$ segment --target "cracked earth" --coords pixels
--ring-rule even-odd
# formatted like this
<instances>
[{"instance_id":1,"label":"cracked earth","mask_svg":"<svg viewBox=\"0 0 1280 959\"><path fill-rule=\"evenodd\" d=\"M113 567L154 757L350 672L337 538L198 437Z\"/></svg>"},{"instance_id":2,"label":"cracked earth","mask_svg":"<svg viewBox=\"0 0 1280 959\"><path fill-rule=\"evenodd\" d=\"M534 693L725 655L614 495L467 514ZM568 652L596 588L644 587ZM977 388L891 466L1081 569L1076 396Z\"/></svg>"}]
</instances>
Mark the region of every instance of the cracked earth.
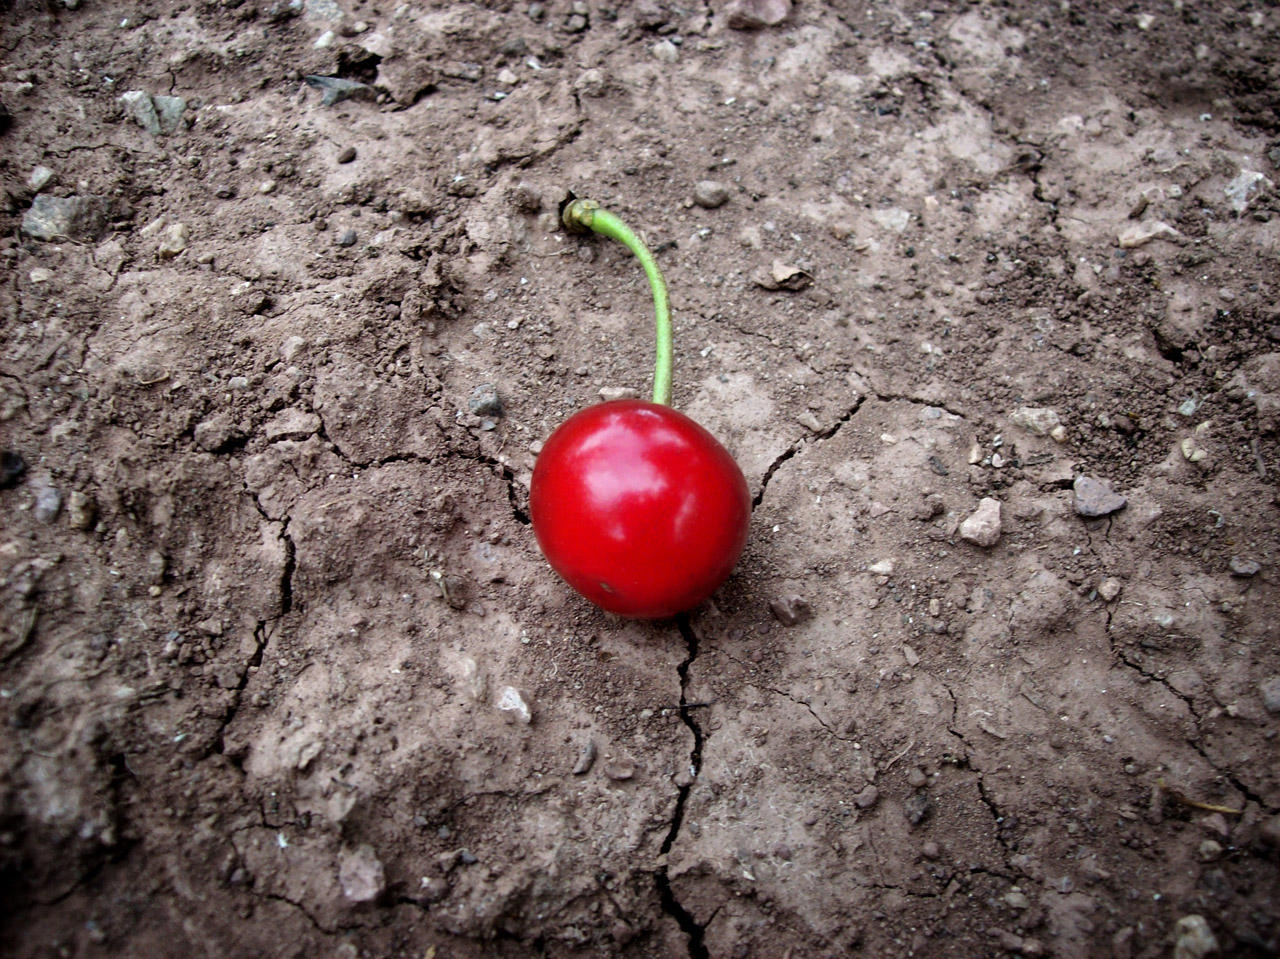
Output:
<instances>
[{"instance_id":1,"label":"cracked earth","mask_svg":"<svg viewBox=\"0 0 1280 959\"><path fill-rule=\"evenodd\" d=\"M796 3L780 24L742 30L719 3L376 3L364 0L18 3L0 13L2 156L0 606L0 954L16 956L665 957L1168 957L1192 921L1224 956L1272 956L1280 946L1280 589L1280 356L1276 8L1217 4ZM671 286L676 348L675 404L717 435L741 463L754 497L750 542L736 571L708 603L672 621L633 623L602 614L568 591L541 559L528 526L528 481L541 443L566 416L603 398L648 394L652 319L642 271L616 243L564 234L555 214L569 192L600 200L647 238ZM1123 496L1124 508L1082 515L1081 476ZM43 226L32 212L76 196L80 215ZM976 537L966 520L998 502L998 525ZM701 180L720 183L724 204L694 203Z\"/></svg>"}]
</instances>

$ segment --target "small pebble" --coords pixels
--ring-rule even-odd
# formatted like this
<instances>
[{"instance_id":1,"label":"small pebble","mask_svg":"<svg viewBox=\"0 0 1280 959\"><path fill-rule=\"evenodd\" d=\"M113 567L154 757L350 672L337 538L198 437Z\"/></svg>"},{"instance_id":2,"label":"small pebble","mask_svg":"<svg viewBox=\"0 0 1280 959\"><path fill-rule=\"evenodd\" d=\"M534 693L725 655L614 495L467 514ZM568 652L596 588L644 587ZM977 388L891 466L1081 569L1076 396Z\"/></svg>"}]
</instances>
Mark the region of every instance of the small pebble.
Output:
<instances>
[{"instance_id":1,"label":"small pebble","mask_svg":"<svg viewBox=\"0 0 1280 959\"><path fill-rule=\"evenodd\" d=\"M1099 596L1106 602L1112 602L1120 595L1122 588L1122 584L1120 580L1114 577L1109 577L1100 584L1097 591Z\"/></svg>"},{"instance_id":2,"label":"small pebble","mask_svg":"<svg viewBox=\"0 0 1280 959\"><path fill-rule=\"evenodd\" d=\"M497 416L502 414L502 402L495 385L491 383L484 383L474 389L468 400L468 407L471 412L479 416L493 415Z\"/></svg>"},{"instance_id":3,"label":"small pebble","mask_svg":"<svg viewBox=\"0 0 1280 959\"><path fill-rule=\"evenodd\" d=\"M876 805L880 797L879 789L874 785L868 785L856 795L854 796L853 801L856 806L861 809L869 809Z\"/></svg>"},{"instance_id":4,"label":"small pebble","mask_svg":"<svg viewBox=\"0 0 1280 959\"><path fill-rule=\"evenodd\" d=\"M727 25L732 29L748 30L774 26L787 17L791 10L792 0L731 0L722 7Z\"/></svg>"},{"instance_id":5,"label":"small pebble","mask_svg":"<svg viewBox=\"0 0 1280 959\"><path fill-rule=\"evenodd\" d=\"M47 166L37 165L32 171L28 178L28 186L34 192L38 192L54 178L54 171Z\"/></svg>"},{"instance_id":6,"label":"small pebble","mask_svg":"<svg viewBox=\"0 0 1280 959\"><path fill-rule=\"evenodd\" d=\"M518 722L524 725L529 725L533 719L530 707L520 692L513 687L505 686L500 692L497 704L498 709L507 713Z\"/></svg>"},{"instance_id":7,"label":"small pebble","mask_svg":"<svg viewBox=\"0 0 1280 959\"><path fill-rule=\"evenodd\" d=\"M68 504L68 520L71 528L79 530L87 530L92 526L96 517L96 504L92 497L78 489L70 494Z\"/></svg>"},{"instance_id":8,"label":"small pebble","mask_svg":"<svg viewBox=\"0 0 1280 959\"><path fill-rule=\"evenodd\" d=\"M1174 951L1174 959L1202 959L1217 952L1219 948L1218 942L1207 922L1202 916L1193 914L1180 918L1175 925L1176 941Z\"/></svg>"},{"instance_id":9,"label":"small pebble","mask_svg":"<svg viewBox=\"0 0 1280 959\"><path fill-rule=\"evenodd\" d=\"M727 186L719 181L702 180L695 185L693 197L696 204L704 208L711 209L717 208L725 204L729 198L729 192Z\"/></svg>"},{"instance_id":10,"label":"small pebble","mask_svg":"<svg viewBox=\"0 0 1280 959\"><path fill-rule=\"evenodd\" d=\"M636 773L636 767L633 762L622 760L605 763L604 772L609 779L616 781L626 781L632 779Z\"/></svg>"},{"instance_id":11,"label":"small pebble","mask_svg":"<svg viewBox=\"0 0 1280 959\"><path fill-rule=\"evenodd\" d=\"M1024 910L1029 908L1031 904L1029 897L1016 887L1003 896L1004 901L1012 908L1018 910Z\"/></svg>"},{"instance_id":12,"label":"small pebble","mask_svg":"<svg viewBox=\"0 0 1280 959\"><path fill-rule=\"evenodd\" d=\"M371 87L365 84L336 77L310 75L303 78L304 82L309 86L323 91L322 104L326 106L332 106L345 100L357 97L372 100L375 96L376 91Z\"/></svg>"},{"instance_id":13,"label":"small pebble","mask_svg":"<svg viewBox=\"0 0 1280 959\"><path fill-rule=\"evenodd\" d=\"M51 485L43 484L37 487L34 510L34 517L42 523L51 523L55 521L62 508L62 493Z\"/></svg>"},{"instance_id":14,"label":"small pebble","mask_svg":"<svg viewBox=\"0 0 1280 959\"><path fill-rule=\"evenodd\" d=\"M1258 689L1263 701L1263 705L1269 713L1280 714L1280 674L1270 677L1259 684Z\"/></svg>"},{"instance_id":15,"label":"small pebble","mask_svg":"<svg viewBox=\"0 0 1280 959\"><path fill-rule=\"evenodd\" d=\"M770 609L776 619L785 626L793 626L806 619L811 615L811 608L808 602L802 597L795 595L791 595L774 599L770 603Z\"/></svg>"},{"instance_id":16,"label":"small pebble","mask_svg":"<svg viewBox=\"0 0 1280 959\"><path fill-rule=\"evenodd\" d=\"M357 241L357 232L352 229L348 229L341 232L335 239L335 244L340 247L350 247L355 245Z\"/></svg>"},{"instance_id":17,"label":"small pebble","mask_svg":"<svg viewBox=\"0 0 1280 959\"><path fill-rule=\"evenodd\" d=\"M1054 429L1060 425L1060 418L1056 411L1046 408L1021 407L1013 411L1010 415L1010 422L1038 436L1049 436Z\"/></svg>"},{"instance_id":18,"label":"small pebble","mask_svg":"<svg viewBox=\"0 0 1280 959\"><path fill-rule=\"evenodd\" d=\"M678 61L679 57L679 48L669 40L664 39L653 45L651 52L654 57L660 61L665 63L672 64Z\"/></svg>"},{"instance_id":19,"label":"small pebble","mask_svg":"<svg viewBox=\"0 0 1280 959\"><path fill-rule=\"evenodd\" d=\"M345 850L339 858L339 882L345 897L354 902L367 902L379 898L386 889L385 871L372 846L368 844L362 844L353 850Z\"/></svg>"},{"instance_id":20,"label":"small pebble","mask_svg":"<svg viewBox=\"0 0 1280 959\"><path fill-rule=\"evenodd\" d=\"M893 561L887 559L879 561L868 566L868 572L878 576L891 576L895 567Z\"/></svg>"},{"instance_id":21,"label":"small pebble","mask_svg":"<svg viewBox=\"0 0 1280 959\"><path fill-rule=\"evenodd\" d=\"M182 223L173 223L166 229L162 238L158 245L157 252L161 259L172 259L181 254L187 247L190 233L188 227Z\"/></svg>"},{"instance_id":22,"label":"small pebble","mask_svg":"<svg viewBox=\"0 0 1280 959\"><path fill-rule=\"evenodd\" d=\"M337 154L336 161L339 164L348 164L355 160L357 156L357 151L355 147L351 146L347 146Z\"/></svg>"},{"instance_id":23,"label":"small pebble","mask_svg":"<svg viewBox=\"0 0 1280 959\"><path fill-rule=\"evenodd\" d=\"M981 547L991 547L998 543L1002 533L1001 504L997 499L987 497L981 500L977 509L961 524L959 532L961 539Z\"/></svg>"},{"instance_id":24,"label":"small pebble","mask_svg":"<svg viewBox=\"0 0 1280 959\"><path fill-rule=\"evenodd\" d=\"M1199 859L1203 862L1213 862L1217 860L1222 856L1223 848L1217 841L1210 839L1205 839L1199 844L1198 851Z\"/></svg>"},{"instance_id":25,"label":"small pebble","mask_svg":"<svg viewBox=\"0 0 1280 959\"><path fill-rule=\"evenodd\" d=\"M919 825L927 819L932 810L932 802L927 793L923 792L916 792L904 804L904 811L909 822L913 827Z\"/></svg>"},{"instance_id":26,"label":"small pebble","mask_svg":"<svg viewBox=\"0 0 1280 959\"><path fill-rule=\"evenodd\" d=\"M1109 515L1122 509L1127 505L1127 499L1100 481L1084 475L1077 477L1073 485L1073 499L1075 512L1082 517L1093 518Z\"/></svg>"},{"instance_id":27,"label":"small pebble","mask_svg":"<svg viewBox=\"0 0 1280 959\"><path fill-rule=\"evenodd\" d=\"M923 771L917 768L912 768L907 775L907 783L914 789L919 789L923 787L927 784L927 777Z\"/></svg>"},{"instance_id":28,"label":"small pebble","mask_svg":"<svg viewBox=\"0 0 1280 959\"><path fill-rule=\"evenodd\" d=\"M921 848L921 853L924 858L931 860L937 860L941 853L940 849L937 843L933 841L926 841Z\"/></svg>"},{"instance_id":29,"label":"small pebble","mask_svg":"<svg viewBox=\"0 0 1280 959\"><path fill-rule=\"evenodd\" d=\"M1257 561L1239 558L1241 557L1231 556L1229 563L1229 568L1232 575L1241 578L1249 578L1257 575L1261 571L1261 566Z\"/></svg>"},{"instance_id":30,"label":"small pebble","mask_svg":"<svg viewBox=\"0 0 1280 959\"><path fill-rule=\"evenodd\" d=\"M589 772L593 765L597 754L597 749L593 740L589 739L579 748L578 758L572 771L574 775L584 775Z\"/></svg>"}]
</instances>

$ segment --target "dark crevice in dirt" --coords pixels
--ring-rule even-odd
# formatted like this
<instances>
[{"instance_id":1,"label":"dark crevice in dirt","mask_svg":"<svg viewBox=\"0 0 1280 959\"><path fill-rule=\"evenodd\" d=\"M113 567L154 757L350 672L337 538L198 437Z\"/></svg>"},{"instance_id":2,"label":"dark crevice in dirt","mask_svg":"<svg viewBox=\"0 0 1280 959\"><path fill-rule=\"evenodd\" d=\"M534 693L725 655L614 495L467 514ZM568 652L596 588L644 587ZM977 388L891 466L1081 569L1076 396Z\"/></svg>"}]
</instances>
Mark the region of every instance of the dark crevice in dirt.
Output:
<instances>
[{"instance_id":1,"label":"dark crevice in dirt","mask_svg":"<svg viewBox=\"0 0 1280 959\"><path fill-rule=\"evenodd\" d=\"M323 415L319 410L312 406L313 410L320 419L321 424L320 428L317 432L318 437L325 442L329 444L335 454L346 463L353 465L362 465L356 463L350 455L345 451L341 447L329 434Z\"/></svg>"},{"instance_id":2,"label":"dark crevice in dirt","mask_svg":"<svg viewBox=\"0 0 1280 959\"><path fill-rule=\"evenodd\" d=\"M501 473L507 487L509 504L511 509L513 518L521 525L528 526L531 522L528 512L521 504L514 471L509 465L495 458L481 454L473 456L459 453L464 458L471 459L488 465Z\"/></svg>"},{"instance_id":3,"label":"dark crevice in dirt","mask_svg":"<svg viewBox=\"0 0 1280 959\"><path fill-rule=\"evenodd\" d=\"M1185 740L1196 752L1216 773L1249 801L1264 809L1269 808L1264 799L1246 786L1237 775L1227 770L1211 757L1201 743L1188 736ZM1125 650L1119 650L1116 655L1120 664L1138 673L1150 681L1156 683L1183 702L1198 726L1203 717L1196 707L1193 697L1179 692L1164 678L1143 668L1142 664L1131 661L1125 654Z\"/></svg>"},{"instance_id":4,"label":"dark crevice in dirt","mask_svg":"<svg viewBox=\"0 0 1280 959\"><path fill-rule=\"evenodd\" d=\"M234 689L233 699L224 714L214 741L214 751L219 754L225 753L225 733L237 714L243 698L243 692L248 683L251 669L260 666L268 639L267 631L268 621L259 620L254 632L255 649L241 671Z\"/></svg>"},{"instance_id":5,"label":"dark crevice in dirt","mask_svg":"<svg viewBox=\"0 0 1280 959\"><path fill-rule=\"evenodd\" d=\"M955 409L943 403L936 402L905 394L882 394L877 392L875 395L877 400L884 402L903 401L915 405L931 407L942 409L947 413L962 419L969 419L968 415L959 409Z\"/></svg>"},{"instance_id":6,"label":"dark crevice in dirt","mask_svg":"<svg viewBox=\"0 0 1280 959\"><path fill-rule=\"evenodd\" d=\"M1003 853L1007 865L1014 852L1001 828L1005 818L996 801L988 792L984 774L971 764L970 757L973 751L965 736L955 728L958 715L958 701L950 688L943 683L943 687L951 701L951 717L946 727L948 733L957 739L964 746L964 755L955 761L956 767L967 770L975 774L980 799L990 814L993 822L995 838ZM1002 876L1007 879L1012 878L1011 874Z\"/></svg>"},{"instance_id":7,"label":"dark crevice in dirt","mask_svg":"<svg viewBox=\"0 0 1280 959\"><path fill-rule=\"evenodd\" d=\"M333 936L344 932L343 926L333 929L326 929L311 912L300 903L290 899L282 894L264 892L259 894L261 898L282 903L292 907L302 914L315 930L325 936Z\"/></svg>"},{"instance_id":8,"label":"dark crevice in dirt","mask_svg":"<svg viewBox=\"0 0 1280 959\"><path fill-rule=\"evenodd\" d=\"M293 610L293 577L296 570L296 546L289 532L290 517L286 516L284 520L281 535L285 545L285 562L280 584L281 604L281 612L284 616Z\"/></svg>"},{"instance_id":9,"label":"dark crevice in dirt","mask_svg":"<svg viewBox=\"0 0 1280 959\"><path fill-rule=\"evenodd\" d=\"M853 405L830 426L818 432L803 436L794 442L790 447L777 457L765 472L759 489L753 498L752 505L753 510L761 504L769 483L776 472L788 461L793 458L804 448L811 443L828 439L835 435L858 412L865 400L865 396L858 396Z\"/></svg>"},{"instance_id":10,"label":"dark crevice in dirt","mask_svg":"<svg viewBox=\"0 0 1280 959\"><path fill-rule=\"evenodd\" d=\"M704 736L693 710L688 709L687 690L689 668L698 655L699 641L689 622L687 615L682 614L676 618L677 625L687 645L688 654L676 669L680 678L680 717L693 736L694 742L689 761L693 782L700 772ZM705 926L699 924L677 899L668 875L668 866L665 861L657 871L655 879L663 912L672 917L689 938L688 947L690 959L709 959L710 954L705 943ZM680 787L669 830L660 848L660 853L664 858L669 854L679 834L683 822L685 806L693 783Z\"/></svg>"}]
</instances>

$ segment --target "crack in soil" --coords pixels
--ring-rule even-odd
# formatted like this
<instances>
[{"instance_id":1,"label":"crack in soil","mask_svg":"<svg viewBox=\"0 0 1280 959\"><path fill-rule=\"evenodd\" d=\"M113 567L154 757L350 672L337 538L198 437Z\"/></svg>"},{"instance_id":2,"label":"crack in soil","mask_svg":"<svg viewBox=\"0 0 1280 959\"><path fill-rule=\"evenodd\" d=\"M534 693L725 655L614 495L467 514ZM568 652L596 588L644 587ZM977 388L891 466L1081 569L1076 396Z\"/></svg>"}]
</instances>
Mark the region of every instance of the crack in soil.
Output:
<instances>
[{"instance_id":1,"label":"crack in soil","mask_svg":"<svg viewBox=\"0 0 1280 959\"><path fill-rule=\"evenodd\" d=\"M248 683L251 669L261 664L265 648L268 641L267 628L268 620L259 620L254 632L255 649L245 664L238 677L232 701L225 711L220 723L214 742L214 752L221 755L225 753L225 733L237 715L243 699L243 692ZM239 767L240 763L233 760L233 765Z\"/></svg>"},{"instance_id":2,"label":"crack in soil","mask_svg":"<svg viewBox=\"0 0 1280 959\"><path fill-rule=\"evenodd\" d=\"M860 394L849 409L830 426L818 432L807 434L792 443L790 447L777 457L765 472L759 489L752 500L752 511L762 503L767 487L773 476L786 462L793 458L803 449L810 444L832 438L859 410L867 398Z\"/></svg>"},{"instance_id":3,"label":"crack in soil","mask_svg":"<svg viewBox=\"0 0 1280 959\"><path fill-rule=\"evenodd\" d=\"M531 522L527 509L523 506L514 470L509 464L498 458L484 454L478 451L473 453L448 445L448 434L441 429L441 437L446 445L443 455L456 457L487 465L499 472L507 487L508 499L513 518L521 525L528 526ZM321 420L321 427L317 435L331 445L336 455L349 465L363 469L374 469L395 463L431 464L435 458L412 452L395 453L365 462L357 461L337 444L329 434L322 414L318 410L314 410Z\"/></svg>"},{"instance_id":4,"label":"crack in soil","mask_svg":"<svg viewBox=\"0 0 1280 959\"><path fill-rule=\"evenodd\" d=\"M993 821L995 838L1003 853L1006 867L1010 869L1010 874L1002 877L1009 880L1012 876L1010 858L1014 853L1001 829L1005 818L994 798L988 792L984 773L973 766L970 760L973 750L966 738L955 726L958 715L958 702L953 691L944 683L942 687L950 698L952 710L951 718L946 727L947 732L960 741L964 748L964 755L956 760L955 764L957 768L965 769L975 774L980 800L987 809Z\"/></svg>"},{"instance_id":5,"label":"crack in soil","mask_svg":"<svg viewBox=\"0 0 1280 959\"><path fill-rule=\"evenodd\" d=\"M689 760L692 782L680 787L669 830L660 848L664 860L655 875L662 911L672 917L688 937L688 951L691 959L709 959L710 954L705 944L705 925L699 924L688 910L679 902L672 887L665 858L670 852L682 826L687 799L700 771L704 737L701 727L688 705L687 694L689 668L698 655L699 641L689 622L687 614L680 614L675 621L687 645L689 655L676 667L680 680L680 717L693 736L694 743Z\"/></svg>"},{"instance_id":6,"label":"crack in soil","mask_svg":"<svg viewBox=\"0 0 1280 959\"><path fill-rule=\"evenodd\" d=\"M1182 737L1216 773L1249 801L1264 809L1268 807L1262 797L1251 790L1233 773L1220 767L1201 744L1189 736ZM1141 664L1130 661L1123 650L1116 652L1119 664L1133 670L1150 681L1158 683L1171 694L1184 702L1195 722L1197 733L1203 717L1196 707L1192 696L1181 693L1164 678L1143 668Z\"/></svg>"}]
</instances>

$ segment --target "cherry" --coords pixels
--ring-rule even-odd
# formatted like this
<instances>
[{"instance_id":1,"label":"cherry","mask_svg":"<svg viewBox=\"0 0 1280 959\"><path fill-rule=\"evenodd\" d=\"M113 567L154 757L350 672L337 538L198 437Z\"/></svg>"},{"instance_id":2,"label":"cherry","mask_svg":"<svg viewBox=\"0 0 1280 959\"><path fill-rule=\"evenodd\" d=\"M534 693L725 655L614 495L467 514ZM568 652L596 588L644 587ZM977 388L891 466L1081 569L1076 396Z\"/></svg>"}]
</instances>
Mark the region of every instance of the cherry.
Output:
<instances>
[{"instance_id":1,"label":"cherry","mask_svg":"<svg viewBox=\"0 0 1280 959\"><path fill-rule=\"evenodd\" d=\"M561 214L566 227L575 232L594 231L621 241L640 261L651 284L655 303L657 343L653 402L622 400L602 403L574 414L551 434L537 458L530 488L530 516L535 536L548 562L573 589L603 609L635 618L659 618L690 610L711 595L731 573L745 545L751 514L750 494L744 476L731 455L705 428L671 407L672 338L666 287L650 251L620 219L588 200L572 200Z\"/></svg>"},{"instance_id":2,"label":"cherry","mask_svg":"<svg viewBox=\"0 0 1280 959\"><path fill-rule=\"evenodd\" d=\"M636 400L618 400L583 409L560 426L546 442L536 462L530 490L531 520L539 545L553 568L580 594L608 611L639 618L666 617L692 608L707 598L729 576L745 545L751 511L750 494L743 474L727 450L703 426L668 406Z\"/></svg>"}]
</instances>

